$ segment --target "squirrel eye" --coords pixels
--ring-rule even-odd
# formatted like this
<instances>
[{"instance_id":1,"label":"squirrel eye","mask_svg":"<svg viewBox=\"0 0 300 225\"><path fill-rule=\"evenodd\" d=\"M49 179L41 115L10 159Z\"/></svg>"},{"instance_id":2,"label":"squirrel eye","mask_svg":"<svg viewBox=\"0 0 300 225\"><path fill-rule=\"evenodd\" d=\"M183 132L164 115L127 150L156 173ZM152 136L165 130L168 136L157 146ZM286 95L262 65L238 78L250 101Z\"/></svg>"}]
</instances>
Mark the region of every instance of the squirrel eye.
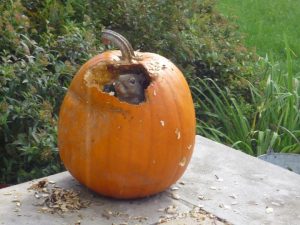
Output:
<instances>
[{"instance_id":1,"label":"squirrel eye","mask_svg":"<svg viewBox=\"0 0 300 225\"><path fill-rule=\"evenodd\" d=\"M133 77L129 79L129 81L131 84L135 84L135 80L136 82L135 77L134 79Z\"/></svg>"}]
</instances>

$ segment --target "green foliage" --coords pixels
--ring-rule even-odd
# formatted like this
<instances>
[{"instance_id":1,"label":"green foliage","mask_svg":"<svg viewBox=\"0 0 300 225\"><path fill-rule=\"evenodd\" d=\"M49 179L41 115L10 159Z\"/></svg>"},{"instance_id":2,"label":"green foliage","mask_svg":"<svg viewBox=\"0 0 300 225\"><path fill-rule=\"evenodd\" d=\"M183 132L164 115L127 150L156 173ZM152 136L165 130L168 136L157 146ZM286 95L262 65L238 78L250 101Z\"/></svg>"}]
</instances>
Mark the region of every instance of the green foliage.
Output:
<instances>
[{"instance_id":1,"label":"green foliage","mask_svg":"<svg viewBox=\"0 0 300 225\"><path fill-rule=\"evenodd\" d=\"M251 79L253 74L255 57L241 43L240 37L236 31L236 27L230 24L214 10L215 1L211 0L185 1L178 0L154 1L109 1L97 0L92 2L94 11L90 15L93 21L102 21L103 25L124 34L131 42L135 49L139 49L142 51L149 51L158 53L170 59L183 69L189 75L203 78L207 77L211 78L221 86L225 85L237 94L243 95L247 87L240 82L240 77ZM115 10L103 11L103 5L109 4L108 8L115 6Z\"/></svg>"},{"instance_id":2,"label":"green foliage","mask_svg":"<svg viewBox=\"0 0 300 225\"><path fill-rule=\"evenodd\" d=\"M96 54L97 45L93 34L82 26L78 26L73 23L63 24L51 22L43 24L43 29L35 25L36 19L41 17L39 13L37 17L25 15L29 12L19 1L13 2L0 3L1 17L0 15L1 26L7 29L0 29L0 105L0 183L16 183L61 171L63 167L59 160L56 139L57 127L56 129L58 111L67 87L78 68L89 58ZM51 6L48 10L53 9L53 4ZM62 7L58 12L63 12Z\"/></svg>"},{"instance_id":3,"label":"green foliage","mask_svg":"<svg viewBox=\"0 0 300 225\"><path fill-rule=\"evenodd\" d=\"M251 127L243 130L244 138L237 147L241 149L252 148L253 153L259 155L266 152L270 148L276 151L289 152L300 152L299 120L300 104L299 95L300 47L298 39L300 32L298 19L300 15L299 6L299 1L285 1L281 0L273 1L268 0L264 1L248 0L223 0L218 2L218 8L232 20L238 24L241 32L245 33L245 43L250 47L255 47L258 53L266 58L260 60L260 66L264 72L259 74L261 77L261 82L251 86L250 87L254 109L251 116L245 116L249 119L244 123L250 123ZM225 125L227 121L222 121L222 132L233 139L226 143L233 144L238 141ZM246 105L239 101L238 107L242 108ZM201 128L201 133L212 134ZM245 114L245 109L240 109ZM217 139L221 139L218 135Z\"/></svg>"},{"instance_id":4,"label":"green foliage","mask_svg":"<svg viewBox=\"0 0 300 225\"><path fill-rule=\"evenodd\" d=\"M218 2L218 8L225 14L229 16L234 16L233 19L239 24L241 31L247 34L251 33L252 35L248 35L245 40L248 46L255 46L260 54L264 55L271 52L276 52L276 54L280 54L283 59L285 58L285 54L284 47L285 49L284 34L287 34L291 49L299 56L300 50L300 46L296 43L300 34L300 27L299 23L300 11L299 12L300 5L300 1L292 1L278 0L274 1L270 0L261 1L253 0L223 0ZM252 21L255 19L256 22Z\"/></svg>"},{"instance_id":5,"label":"green foliage","mask_svg":"<svg viewBox=\"0 0 300 225\"><path fill-rule=\"evenodd\" d=\"M196 79L192 88L194 93L197 93L200 107L202 107L200 118L207 118L198 122L198 132L203 135L217 141L230 144L234 148L240 149L252 155L261 155L272 149L276 152L289 152L300 153L300 74L293 74L293 63L288 45L287 46L287 64L288 71L282 70L279 64L271 60L265 59L260 60L261 66L265 69L265 73L261 83L262 89L253 86L250 82L248 83L253 101L254 111L251 118L247 117L244 109L245 103L237 101L229 89L222 90L215 82L209 79ZM211 82L218 91L218 95L213 91L211 87ZM204 90L198 88L198 86L204 87Z\"/></svg>"},{"instance_id":6,"label":"green foliage","mask_svg":"<svg viewBox=\"0 0 300 225\"><path fill-rule=\"evenodd\" d=\"M299 21L300 15L300 1L272 0L266 0L262 1L258 0L220 0L217 5L219 10L226 15L230 17L231 20L238 24L241 32L245 34L245 44L250 47L255 47L258 53L264 57L266 54L271 55L277 60L284 62L286 57L285 52L285 35L290 46L291 52L294 57L294 71L299 71L300 67L300 47L299 43L300 29L300 25Z\"/></svg>"},{"instance_id":7,"label":"green foliage","mask_svg":"<svg viewBox=\"0 0 300 225\"><path fill-rule=\"evenodd\" d=\"M103 27L110 28L119 32L128 38L135 48L144 51L156 52L170 59L183 69L190 83L194 87L193 92L194 98L201 101L205 100L201 107L196 106L198 119L205 113L205 118L209 118L209 113L215 106L209 104L210 100L205 98L211 91L219 91L216 97L223 98L222 90L228 90L236 105L242 102L243 106L239 113L247 112L246 118L251 116L255 109L249 104L252 100L247 80L253 80L253 75L257 68L255 56L244 47L234 25L228 24L226 20L214 11L215 2L211 0L184 1L174 0L159 1L115 0L48 0L44 1L36 0L6 0L0 2L0 134L0 167L1 173L0 182L15 183L54 173L63 169L58 157L58 153L56 141L56 132L57 116L62 99L74 74L87 59L103 51L103 47L100 43L100 34ZM247 119L242 117L235 120L236 126ZM215 125L221 123L210 120L207 126ZM205 86L200 83L206 79L212 80Z\"/></svg>"}]
</instances>

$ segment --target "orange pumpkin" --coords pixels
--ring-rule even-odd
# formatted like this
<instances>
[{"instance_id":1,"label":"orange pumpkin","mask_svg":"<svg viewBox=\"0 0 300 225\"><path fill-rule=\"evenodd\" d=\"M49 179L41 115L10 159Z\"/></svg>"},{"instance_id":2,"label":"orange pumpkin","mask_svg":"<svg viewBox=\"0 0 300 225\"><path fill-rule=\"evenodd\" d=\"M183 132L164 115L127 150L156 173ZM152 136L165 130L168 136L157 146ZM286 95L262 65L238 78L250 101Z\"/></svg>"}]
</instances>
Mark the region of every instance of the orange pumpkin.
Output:
<instances>
[{"instance_id":1,"label":"orange pumpkin","mask_svg":"<svg viewBox=\"0 0 300 225\"><path fill-rule=\"evenodd\" d=\"M84 64L77 73L72 82L63 101L59 115L58 134L58 142L60 155L65 166L78 181L94 191L106 196L117 198L137 198L151 195L163 191L179 179L186 169L192 155L195 137L195 114L191 94L187 83L181 71L169 60L159 55L152 53L133 52L132 48L124 37L112 31L103 30L103 40L110 41L119 47L122 51L107 51L94 57ZM140 71L149 79L149 84L145 91L145 101L138 104L132 104L120 101L117 97L103 91L103 86L118 76L121 71Z\"/></svg>"}]
</instances>

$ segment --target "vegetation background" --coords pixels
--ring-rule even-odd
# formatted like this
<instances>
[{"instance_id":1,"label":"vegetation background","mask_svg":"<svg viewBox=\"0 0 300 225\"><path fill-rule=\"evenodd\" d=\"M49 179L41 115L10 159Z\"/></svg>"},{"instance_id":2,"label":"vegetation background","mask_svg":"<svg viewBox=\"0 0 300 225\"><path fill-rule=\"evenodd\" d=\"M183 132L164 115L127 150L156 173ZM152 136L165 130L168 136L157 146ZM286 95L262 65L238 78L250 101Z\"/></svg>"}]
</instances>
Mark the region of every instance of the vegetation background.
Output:
<instances>
[{"instance_id":1,"label":"vegetation background","mask_svg":"<svg viewBox=\"0 0 300 225\"><path fill-rule=\"evenodd\" d=\"M260 56L271 55L277 60L285 61L286 57L286 42L288 42L295 60L299 62L300 46L299 42L300 28L299 20L300 16L300 1L266 0L262 1L256 0L219 0L217 6L218 10L227 16L229 16L231 21L232 21L239 25L239 31L245 34L245 43L247 46L255 48L257 52ZM299 65L296 65L298 71L299 73Z\"/></svg>"},{"instance_id":2,"label":"vegetation background","mask_svg":"<svg viewBox=\"0 0 300 225\"><path fill-rule=\"evenodd\" d=\"M152 1L122 0L15 0L2 0L0 4L0 183L12 184L55 173L64 169L59 159L56 140L58 112L64 95L75 73L86 60L106 49L100 42L101 29L108 28L118 31L130 40L136 50L155 52L169 58L182 69L190 85L194 100L197 115L197 133L253 155L260 155L271 149L275 151L300 153L300 118L299 45L296 28L298 25L295 1L255 1L251 0L219 1L217 5L214 0L182 1L178 0ZM280 11L281 19L277 19L276 10ZM221 15L217 9L229 17ZM290 23L294 24L288 29Z\"/></svg>"},{"instance_id":3,"label":"vegetation background","mask_svg":"<svg viewBox=\"0 0 300 225\"><path fill-rule=\"evenodd\" d=\"M239 31L243 34L246 46L255 50L260 57L258 62L265 72L256 75L260 80L259 87L250 87L251 92L256 93L252 96L256 111L253 118L249 120L249 126L246 122L243 128L243 138L248 132L248 144L252 141L258 143L253 154L259 155L271 150L278 152L300 152L299 131L300 133L300 88L299 84L300 72L300 25L299 23L300 13L299 9L300 5L300 1L267 0L263 1L255 0L219 0L217 6L218 10L228 17L227 18L239 26ZM248 127L252 125L250 133ZM245 147L250 145L245 144ZM256 140L249 140L253 138Z\"/></svg>"}]
</instances>

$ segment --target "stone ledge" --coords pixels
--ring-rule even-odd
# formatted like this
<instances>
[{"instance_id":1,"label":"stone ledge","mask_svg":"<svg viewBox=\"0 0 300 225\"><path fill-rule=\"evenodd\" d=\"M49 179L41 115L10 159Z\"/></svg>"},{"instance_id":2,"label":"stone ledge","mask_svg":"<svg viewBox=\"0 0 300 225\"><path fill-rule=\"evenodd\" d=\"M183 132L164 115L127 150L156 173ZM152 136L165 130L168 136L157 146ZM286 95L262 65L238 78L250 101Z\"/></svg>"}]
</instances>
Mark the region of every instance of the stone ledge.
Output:
<instances>
[{"instance_id":1,"label":"stone ledge","mask_svg":"<svg viewBox=\"0 0 300 225\"><path fill-rule=\"evenodd\" d=\"M128 201L105 198L93 193L82 186L67 172L62 173L47 177L47 179L55 181L58 186L65 188L71 188L80 191L82 199L91 201L91 205L87 208L74 212L68 212L61 215L38 212L38 206L33 205L35 200L34 193L27 190L33 182L29 182L5 188L0 190L0 224L16 224L20 225L27 224L75 224L79 222L90 225L97 224L109 225L114 224L156 224L162 215L167 215L162 210L174 204L177 208L177 212L187 213L196 206L200 206L205 210L233 224L244 225L267 224L274 225L278 224L287 225L300 225L300 176L294 173L268 163L197 135L195 150L190 164L184 176L175 185L177 190L170 189L157 195L139 200ZM200 224L190 216L169 221L164 224ZM208 216L201 224L227 224L218 220L212 216ZM104 211L121 212L118 216L103 216ZM13 198L18 198L19 204L17 205ZM178 199L173 198L175 192Z\"/></svg>"}]
</instances>

